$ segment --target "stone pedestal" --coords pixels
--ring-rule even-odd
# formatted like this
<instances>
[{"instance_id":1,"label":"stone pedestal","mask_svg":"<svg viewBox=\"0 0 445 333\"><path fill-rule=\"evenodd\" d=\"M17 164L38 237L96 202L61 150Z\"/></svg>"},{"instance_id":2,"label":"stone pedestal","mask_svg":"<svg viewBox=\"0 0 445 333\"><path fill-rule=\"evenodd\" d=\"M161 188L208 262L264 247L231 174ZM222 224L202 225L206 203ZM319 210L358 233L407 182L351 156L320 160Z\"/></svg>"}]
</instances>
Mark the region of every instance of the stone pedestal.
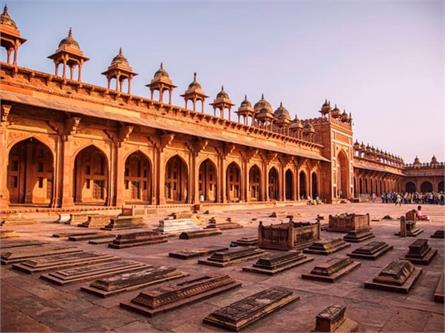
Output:
<instances>
[{"instance_id":1,"label":"stone pedestal","mask_svg":"<svg viewBox=\"0 0 445 333\"><path fill-rule=\"evenodd\" d=\"M403 293L408 293L415 283L422 272L422 269L414 267L409 261L405 260L395 260L382 269L383 270L374 277L371 281L365 282L364 287L370 289L379 289L396 292Z\"/></svg>"},{"instance_id":2,"label":"stone pedestal","mask_svg":"<svg viewBox=\"0 0 445 333\"><path fill-rule=\"evenodd\" d=\"M329 225L327 231L332 232L336 232L345 233L350 231L365 230L370 230L370 217L368 213L363 215L359 214L345 214L335 215L329 215Z\"/></svg>"},{"instance_id":3,"label":"stone pedestal","mask_svg":"<svg viewBox=\"0 0 445 333\"><path fill-rule=\"evenodd\" d=\"M303 279L315 280L325 282L334 282L338 279L347 274L361 265L361 263L353 260L347 257L335 257L330 259L315 266L309 274L302 274Z\"/></svg>"},{"instance_id":4,"label":"stone pedestal","mask_svg":"<svg viewBox=\"0 0 445 333\"><path fill-rule=\"evenodd\" d=\"M230 217L226 218L223 222L218 219L219 218L213 217L209 220L207 227L205 228L211 229L216 228L220 230L227 230L234 229L243 228L243 226L237 223L233 222L232 221Z\"/></svg>"},{"instance_id":5,"label":"stone pedestal","mask_svg":"<svg viewBox=\"0 0 445 333\"><path fill-rule=\"evenodd\" d=\"M106 215L96 214L92 215L89 215L87 221L78 225L81 227L94 228L102 228L108 225L110 221L111 217Z\"/></svg>"},{"instance_id":6,"label":"stone pedestal","mask_svg":"<svg viewBox=\"0 0 445 333\"><path fill-rule=\"evenodd\" d=\"M429 237L433 238L437 238L444 239L444 230L442 229L438 229L440 230L437 230Z\"/></svg>"},{"instance_id":7,"label":"stone pedestal","mask_svg":"<svg viewBox=\"0 0 445 333\"><path fill-rule=\"evenodd\" d=\"M414 264L428 265L436 254L437 254L437 250L433 250L428 243L428 239L416 239L409 247L409 252L405 255L404 259L408 260Z\"/></svg>"},{"instance_id":8,"label":"stone pedestal","mask_svg":"<svg viewBox=\"0 0 445 333\"><path fill-rule=\"evenodd\" d=\"M243 271L272 275L276 274L311 261L313 260L313 258L309 258L298 251L289 251L289 252L272 255L258 259L258 261L250 267L243 267Z\"/></svg>"},{"instance_id":9,"label":"stone pedestal","mask_svg":"<svg viewBox=\"0 0 445 333\"><path fill-rule=\"evenodd\" d=\"M348 254L347 255L353 258L365 259L374 260L383 255L387 252L394 248L393 247L393 246L386 243L382 241L373 241L355 250Z\"/></svg>"},{"instance_id":10,"label":"stone pedestal","mask_svg":"<svg viewBox=\"0 0 445 333\"><path fill-rule=\"evenodd\" d=\"M231 242L230 246L232 247L241 246L254 246L258 245L258 238L256 237L243 237L239 239Z\"/></svg>"},{"instance_id":11,"label":"stone pedestal","mask_svg":"<svg viewBox=\"0 0 445 333\"><path fill-rule=\"evenodd\" d=\"M326 308L316 316L316 326L313 332L336 332L341 333L356 332L358 329L358 325L356 322L349 319L345 317L346 306L342 305L331 305Z\"/></svg>"},{"instance_id":12,"label":"stone pedestal","mask_svg":"<svg viewBox=\"0 0 445 333\"><path fill-rule=\"evenodd\" d=\"M202 228L191 218L184 218L180 219L170 219L160 220L158 230L163 233L178 234L183 232L192 231L202 230Z\"/></svg>"},{"instance_id":13,"label":"stone pedestal","mask_svg":"<svg viewBox=\"0 0 445 333\"><path fill-rule=\"evenodd\" d=\"M333 239L335 240L330 240L316 241L309 247L303 250L304 253L314 254L327 255L337 252L347 247L351 246L351 244L345 242L344 240L340 239Z\"/></svg>"}]
</instances>

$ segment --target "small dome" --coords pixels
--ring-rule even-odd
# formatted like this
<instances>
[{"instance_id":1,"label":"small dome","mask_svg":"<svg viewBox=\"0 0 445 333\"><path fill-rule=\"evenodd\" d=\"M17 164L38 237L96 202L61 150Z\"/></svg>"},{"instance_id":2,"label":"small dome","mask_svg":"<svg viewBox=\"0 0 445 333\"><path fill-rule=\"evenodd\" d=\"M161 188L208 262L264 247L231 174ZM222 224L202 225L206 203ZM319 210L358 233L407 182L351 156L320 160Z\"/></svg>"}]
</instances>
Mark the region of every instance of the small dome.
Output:
<instances>
[{"instance_id":1,"label":"small dome","mask_svg":"<svg viewBox=\"0 0 445 333\"><path fill-rule=\"evenodd\" d=\"M344 110L341 116L341 120L345 122L348 121L348 113L347 115L346 110Z\"/></svg>"},{"instance_id":2,"label":"small dome","mask_svg":"<svg viewBox=\"0 0 445 333\"><path fill-rule=\"evenodd\" d=\"M264 98L264 94L262 94L262 96L260 100L256 103L255 102L254 109L256 118L261 119L269 118L273 118L273 113L271 104L266 100Z\"/></svg>"},{"instance_id":3,"label":"small dome","mask_svg":"<svg viewBox=\"0 0 445 333\"><path fill-rule=\"evenodd\" d=\"M69 47L74 48L80 50L80 47L78 43L72 36L72 30L70 27L68 34L68 36L60 41L59 45L58 46L60 50L60 48Z\"/></svg>"},{"instance_id":4,"label":"small dome","mask_svg":"<svg viewBox=\"0 0 445 333\"><path fill-rule=\"evenodd\" d=\"M189 84L188 89L202 89L201 85L199 83L196 79L197 75L195 71L194 76L194 80Z\"/></svg>"},{"instance_id":5,"label":"small dome","mask_svg":"<svg viewBox=\"0 0 445 333\"><path fill-rule=\"evenodd\" d=\"M291 122L290 127L289 125L289 129L293 129L297 130L298 129L302 129L303 127L302 123L300 119L299 120L296 114L295 117Z\"/></svg>"},{"instance_id":6,"label":"small dome","mask_svg":"<svg viewBox=\"0 0 445 333\"><path fill-rule=\"evenodd\" d=\"M243 101L241 102L240 106L236 112L241 116L241 115L246 116L251 116L254 112L254 110L251 103L250 102L247 98L247 95L245 95L245 97Z\"/></svg>"},{"instance_id":7,"label":"small dome","mask_svg":"<svg viewBox=\"0 0 445 333\"><path fill-rule=\"evenodd\" d=\"M438 163L437 158L433 155L431 160L431 164L437 164Z\"/></svg>"},{"instance_id":8,"label":"small dome","mask_svg":"<svg viewBox=\"0 0 445 333\"><path fill-rule=\"evenodd\" d=\"M163 68L163 62L162 64L161 62L160 67L155 73L152 80L151 79L151 84L160 83L164 83L168 85L173 85L173 83L169 76L168 72Z\"/></svg>"},{"instance_id":9,"label":"small dome","mask_svg":"<svg viewBox=\"0 0 445 333\"><path fill-rule=\"evenodd\" d=\"M306 134L315 133L315 130L312 124L308 123L307 122L304 126L304 131Z\"/></svg>"},{"instance_id":10,"label":"small dome","mask_svg":"<svg viewBox=\"0 0 445 333\"><path fill-rule=\"evenodd\" d=\"M241 108L252 108L252 106L251 102L247 99L247 95L245 95L245 99L241 102L240 107Z\"/></svg>"},{"instance_id":11,"label":"small dome","mask_svg":"<svg viewBox=\"0 0 445 333\"><path fill-rule=\"evenodd\" d=\"M335 106L331 113L334 118L335 118L340 115L341 111L340 110L335 103Z\"/></svg>"},{"instance_id":12,"label":"small dome","mask_svg":"<svg viewBox=\"0 0 445 333\"><path fill-rule=\"evenodd\" d=\"M276 117L281 120L290 121L290 115L287 109L283 106L282 102L280 102L280 106L275 110L274 115Z\"/></svg>"},{"instance_id":13,"label":"small dome","mask_svg":"<svg viewBox=\"0 0 445 333\"><path fill-rule=\"evenodd\" d=\"M122 48L120 48L118 55L116 55L113 59L111 63L111 66L124 65L122 66L130 67L128 61L124 55L123 56Z\"/></svg>"},{"instance_id":14,"label":"small dome","mask_svg":"<svg viewBox=\"0 0 445 333\"><path fill-rule=\"evenodd\" d=\"M360 145L358 141L356 140L354 144L354 148L357 149L361 148L360 147Z\"/></svg>"},{"instance_id":15,"label":"small dome","mask_svg":"<svg viewBox=\"0 0 445 333\"><path fill-rule=\"evenodd\" d=\"M224 86L222 86L220 91L217 95L216 98L219 99L230 99L228 93L224 90Z\"/></svg>"},{"instance_id":16,"label":"small dome","mask_svg":"<svg viewBox=\"0 0 445 333\"><path fill-rule=\"evenodd\" d=\"M7 6L5 4L3 12L0 16L0 24L3 25L9 26L15 29L16 30L18 30L17 26L14 20L9 15Z\"/></svg>"},{"instance_id":17,"label":"small dome","mask_svg":"<svg viewBox=\"0 0 445 333\"><path fill-rule=\"evenodd\" d=\"M180 96L182 96L185 97L191 95L199 95L205 97L207 97L204 92L201 86L198 82L197 79L197 75L195 71L194 76L194 80L189 84L188 88L184 94Z\"/></svg>"},{"instance_id":18,"label":"small dome","mask_svg":"<svg viewBox=\"0 0 445 333\"><path fill-rule=\"evenodd\" d=\"M322 105L320 112L321 113L324 115L325 115L331 111L331 108L330 103L326 98L324 102Z\"/></svg>"}]
</instances>

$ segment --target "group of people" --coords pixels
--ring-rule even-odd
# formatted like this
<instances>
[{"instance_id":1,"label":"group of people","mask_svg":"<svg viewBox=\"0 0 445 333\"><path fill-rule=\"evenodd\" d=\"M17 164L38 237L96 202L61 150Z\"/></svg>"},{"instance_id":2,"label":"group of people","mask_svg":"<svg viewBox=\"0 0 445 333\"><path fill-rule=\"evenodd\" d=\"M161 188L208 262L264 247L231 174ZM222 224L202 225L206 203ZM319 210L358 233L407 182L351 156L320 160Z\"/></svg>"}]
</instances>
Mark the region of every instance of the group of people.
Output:
<instances>
[{"instance_id":1,"label":"group of people","mask_svg":"<svg viewBox=\"0 0 445 333\"><path fill-rule=\"evenodd\" d=\"M381 196L382 203L393 203L397 205L406 204L436 204L445 205L445 194L442 192L439 193L435 192L420 193L418 192L410 193L406 192L404 193L393 192L388 193L382 193ZM375 198L375 196L373 193L372 197Z\"/></svg>"}]
</instances>

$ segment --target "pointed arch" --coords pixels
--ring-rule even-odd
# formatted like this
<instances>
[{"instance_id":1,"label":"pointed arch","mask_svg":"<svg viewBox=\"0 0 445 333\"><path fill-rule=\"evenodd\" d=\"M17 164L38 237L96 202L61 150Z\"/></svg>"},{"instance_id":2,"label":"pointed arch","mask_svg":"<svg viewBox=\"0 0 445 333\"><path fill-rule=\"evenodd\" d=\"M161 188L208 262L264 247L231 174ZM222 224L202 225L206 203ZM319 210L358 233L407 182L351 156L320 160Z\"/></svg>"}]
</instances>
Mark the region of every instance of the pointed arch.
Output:
<instances>
[{"instance_id":1,"label":"pointed arch","mask_svg":"<svg viewBox=\"0 0 445 333\"><path fill-rule=\"evenodd\" d=\"M207 158L200 164L199 169L199 191L200 201L205 202L216 202L217 198L217 169L215 163L211 159Z\"/></svg>"},{"instance_id":2,"label":"pointed arch","mask_svg":"<svg viewBox=\"0 0 445 333\"><path fill-rule=\"evenodd\" d=\"M269 200L279 200L279 173L276 167L271 167L268 174L268 179L269 189L268 187Z\"/></svg>"},{"instance_id":3,"label":"pointed arch","mask_svg":"<svg viewBox=\"0 0 445 333\"><path fill-rule=\"evenodd\" d=\"M241 198L241 169L239 165L235 162L231 162L228 166L226 170L226 194L228 202L238 202Z\"/></svg>"},{"instance_id":4,"label":"pointed arch","mask_svg":"<svg viewBox=\"0 0 445 333\"><path fill-rule=\"evenodd\" d=\"M151 202L152 190L152 178L151 174L152 166L149 157L140 150L136 150L128 155L125 160L124 175L124 200L129 203L146 202Z\"/></svg>"},{"instance_id":5,"label":"pointed arch","mask_svg":"<svg viewBox=\"0 0 445 333\"><path fill-rule=\"evenodd\" d=\"M316 172L312 172L311 177L311 183L312 187L311 190L312 195L312 199L315 199L320 196L319 191L319 182L318 175Z\"/></svg>"},{"instance_id":6,"label":"pointed arch","mask_svg":"<svg viewBox=\"0 0 445 333\"><path fill-rule=\"evenodd\" d=\"M176 154L169 159L166 163L165 174L165 197L167 202L186 203L188 199L188 181L189 183L188 174L188 170L187 165L183 158Z\"/></svg>"},{"instance_id":7,"label":"pointed arch","mask_svg":"<svg viewBox=\"0 0 445 333\"><path fill-rule=\"evenodd\" d=\"M285 173L285 199L291 201L289 200L294 200L294 174L291 169L287 169Z\"/></svg>"},{"instance_id":8,"label":"pointed arch","mask_svg":"<svg viewBox=\"0 0 445 333\"><path fill-rule=\"evenodd\" d=\"M307 187L307 176L305 171L303 170L302 169L299 173L299 190L300 200L304 200L307 199L308 194Z\"/></svg>"},{"instance_id":9,"label":"pointed arch","mask_svg":"<svg viewBox=\"0 0 445 333\"><path fill-rule=\"evenodd\" d=\"M249 173L249 192L250 200L253 201L261 201L262 199L261 195L262 191L261 181L261 171L257 164L255 164L250 168Z\"/></svg>"},{"instance_id":10,"label":"pointed arch","mask_svg":"<svg viewBox=\"0 0 445 333\"><path fill-rule=\"evenodd\" d=\"M344 150L340 150L340 151L337 156L337 196L341 198L348 198L349 192L349 161L347 155Z\"/></svg>"}]
</instances>

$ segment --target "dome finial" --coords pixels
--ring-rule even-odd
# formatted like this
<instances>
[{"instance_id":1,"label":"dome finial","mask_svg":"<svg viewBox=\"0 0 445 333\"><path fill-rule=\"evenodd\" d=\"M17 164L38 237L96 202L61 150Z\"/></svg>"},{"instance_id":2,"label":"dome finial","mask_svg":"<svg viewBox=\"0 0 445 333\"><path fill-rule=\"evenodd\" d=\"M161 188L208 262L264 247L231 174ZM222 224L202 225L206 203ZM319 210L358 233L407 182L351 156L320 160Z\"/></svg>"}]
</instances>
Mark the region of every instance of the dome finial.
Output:
<instances>
[{"instance_id":1,"label":"dome finial","mask_svg":"<svg viewBox=\"0 0 445 333\"><path fill-rule=\"evenodd\" d=\"M281 100L280 103L280 107L283 107L283 104Z\"/></svg>"},{"instance_id":2,"label":"dome finial","mask_svg":"<svg viewBox=\"0 0 445 333\"><path fill-rule=\"evenodd\" d=\"M262 93L261 98L262 99L264 99L264 93Z\"/></svg>"},{"instance_id":3,"label":"dome finial","mask_svg":"<svg viewBox=\"0 0 445 333\"><path fill-rule=\"evenodd\" d=\"M8 14L8 8L6 4L5 5L3 10L3 14Z\"/></svg>"},{"instance_id":4,"label":"dome finial","mask_svg":"<svg viewBox=\"0 0 445 333\"><path fill-rule=\"evenodd\" d=\"M245 94L245 96L244 100L247 101L247 94Z\"/></svg>"},{"instance_id":5,"label":"dome finial","mask_svg":"<svg viewBox=\"0 0 445 333\"><path fill-rule=\"evenodd\" d=\"M221 89L222 93L224 90L224 86L222 84Z\"/></svg>"},{"instance_id":6,"label":"dome finial","mask_svg":"<svg viewBox=\"0 0 445 333\"><path fill-rule=\"evenodd\" d=\"M122 47L120 47L119 52L119 56L123 56Z\"/></svg>"},{"instance_id":7,"label":"dome finial","mask_svg":"<svg viewBox=\"0 0 445 333\"><path fill-rule=\"evenodd\" d=\"M68 37L72 38L72 28L71 27L69 28Z\"/></svg>"},{"instance_id":8,"label":"dome finial","mask_svg":"<svg viewBox=\"0 0 445 333\"><path fill-rule=\"evenodd\" d=\"M160 69L163 69L163 62L161 62L160 65Z\"/></svg>"},{"instance_id":9,"label":"dome finial","mask_svg":"<svg viewBox=\"0 0 445 333\"><path fill-rule=\"evenodd\" d=\"M192 82L196 82L197 80L196 81L197 77L197 73L195 71L194 74L194 81Z\"/></svg>"}]
</instances>

